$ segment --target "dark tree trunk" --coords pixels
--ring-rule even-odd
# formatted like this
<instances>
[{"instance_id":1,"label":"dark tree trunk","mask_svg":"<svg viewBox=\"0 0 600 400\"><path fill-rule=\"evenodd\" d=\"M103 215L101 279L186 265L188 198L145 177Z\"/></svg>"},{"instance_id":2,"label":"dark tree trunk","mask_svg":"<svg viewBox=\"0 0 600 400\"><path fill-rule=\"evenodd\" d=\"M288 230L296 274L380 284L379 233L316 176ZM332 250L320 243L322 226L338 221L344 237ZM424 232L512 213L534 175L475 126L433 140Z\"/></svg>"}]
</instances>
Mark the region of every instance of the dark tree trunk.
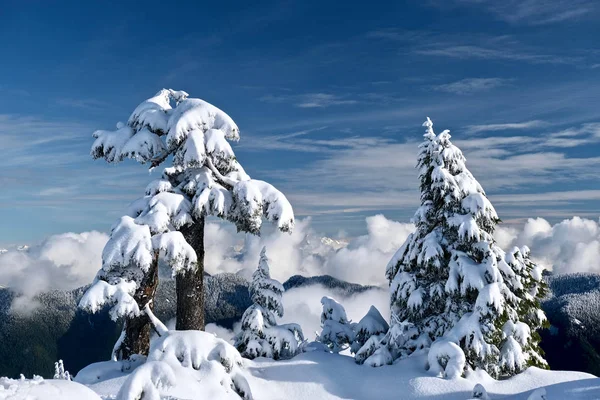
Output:
<instances>
[{"instance_id":1,"label":"dark tree trunk","mask_svg":"<svg viewBox=\"0 0 600 400\"><path fill-rule=\"evenodd\" d=\"M176 326L176 330L204 330L205 326L204 293L203 283L204 267L204 216L193 224L182 228L181 232L186 240L195 251L197 256L198 261L196 269L185 272L176 276L177 309Z\"/></svg>"},{"instance_id":2,"label":"dark tree trunk","mask_svg":"<svg viewBox=\"0 0 600 400\"><path fill-rule=\"evenodd\" d=\"M120 344L115 348L114 353L118 360L127 360L134 354L148 355L149 351L151 324L149 318L144 312L138 316L133 318L127 318L124 323L123 329L124 333L124 337ZM150 301L150 308L154 310L154 298L158 283L158 257L156 255L147 274L142 281L139 288L133 296L141 312Z\"/></svg>"}]
</instances>

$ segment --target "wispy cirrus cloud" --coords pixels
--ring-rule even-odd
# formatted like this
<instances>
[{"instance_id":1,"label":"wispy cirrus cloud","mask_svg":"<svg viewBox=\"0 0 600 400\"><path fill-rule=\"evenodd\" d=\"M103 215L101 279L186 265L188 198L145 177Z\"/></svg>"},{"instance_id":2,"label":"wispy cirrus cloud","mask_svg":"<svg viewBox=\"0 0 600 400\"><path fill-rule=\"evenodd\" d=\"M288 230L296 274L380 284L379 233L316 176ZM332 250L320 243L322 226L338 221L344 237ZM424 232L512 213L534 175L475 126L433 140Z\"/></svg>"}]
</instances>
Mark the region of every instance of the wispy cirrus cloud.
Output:
<instances>
[{"instance_id":1,"label":"wispy cirrus cloud","mask_svg":"<svg viewBox=\"0 0 600 400\"><path fill-rule=\"evenodd\" d=\"M358 100L349 97L344 95L339 95L328 93L307 93L309 94L289 95L267 95L260 98L261 101L271 103L290 103L299 108L325 108L333 106L358 104Z\"/></svg>"},{"instance_id":2,"label":"wispy cirrus cloud","mask_svg":"<svg viewBox=\"0 0 600 400\"><path fill-rule=\"evenodd\" d=\"M580 65L586 58L580 55L554 54L534 46L528 46L510 35L489 35L478 33L467 35L455 33L428 31L418 31L400 30L392 28L385 28L366 33L365 38L373 40L387 40L397 42L408 54L443 57L464 60L468 59L525 62L531 64L575 64Z\"/></svg>"},{"instance_id":3,"label":"wispy cirrus cloud","mask_svg":"<svg viewBox=\"0 0 600 400\"><path fill-rule=\"evenodd\" d=\"M565 129L561 131L550 134L546 142L549 146L560 147L575 147L600 142L600 123L587 123L577 127L573 127Z\"/></svg>"},{"instance_id":4,"label":"wispy cirrus cloud","mask_svg":"<svg viewBox=\"0 0 600 400\"><path fill-rule=\"evenodd\" d=\"M543 25L568 21L576 20L594 15L599 11L599 2L592 0L505 0L501 1L491 0L455 0L454 4L461 6L471 6L480 7L491 13L501 20L514 24Z\"/></svg>"},{"instance_id":5,"label":"wispy cirrus cloud","mask_svg":"<svg viewBox=\"0 0 600 400\"><path fill-rule=\"evenodd\" d=\"M296 106L302 108L322 108L337 105L357 104L357 100L349 99L335 95L324 93L314 93L312 94L304 95L302 99Z\"/></svg>"},{"instance_id":6,"label":"wispy cirrus cloud","mask_svg":"<svg viewBox=\"0 0 600 400\"><path fill-rule=\"evenodd\" d=\"M16 149L21 151L27 148L54 143L65 142L82 139L88 139L91 135L91 129L85 125L77 122L52 120L48 120L31 116L24 116L8 114L0 114L0 134L2 137L0 144L0 149Z\"/></svg>"},{"instance_id":7,"label":"wispy cirrus cloud","mask_svg":"<svg viewBox=\"0 0 600 400\"><path fill-rule=\"evenodd\" d=\"M484 132L506 131L509 130L523 130L535 128L539 128L548 126L547 122L539 120L528 121L515 123L502 123L494 124L472 125L466 127L465 131L469 134Z\"/></svg>"},{"instance_id":8,"label":"wispy cirrus cloud","mask_svg":"<svg viewBox=\"0 0 600 400\"><path fill-rule=\"evenodd\" d=\"M387 105L387 106L397 104L406 99L396 93L364 91L359 92L343 93L329 93L323 92L299 94L292 94L288 93L280 94L270 94L260 97L259 100L264 102L276 104L290 104L296 107L308 109L313 108L327 108L335 106L344 106L360 104L364 104L376 106Z\"/></svg>"},{"instance_id":9,"label":"wispy cirrus cloud","mask_svg":"<svg viewBox=\"0 0 600 400\"><path fill-rule=\"evenodd\" d=\"M281 179L285 178L286 192L294 203L301 205L297 212L316 215L363 212L377 210L410 210L418 205L418 179L415 167L418 142L414 141L400 142L392 139L368 138L345 142L344 146L335 146L338 142L303 136L293 136L288 141L312 148L328 148L334 151L324 151L321 158L300 169L281 171ZM487 130L492 136L478 138L458 139L453 142L462 149L468 161L468 166L489 193L493 201L497 201L506 217L523 216L519 200L525 198L538 199L548 206L561 205L564 215L572 214L579 203L598 200L600 194L598 190L568 191L556 191L556 183L600 182L599 177L595 172L600 166L600 157L579 155L569 152L569 146L555 140L561 135L573 135L566 138L584 137L591 141L598 124L584 124L553 133L538 135L506 135L505 129L522 129L527 126L548 129L549 125L539 120L516 124L498 124ZM557 213L549 208L544 215L549 217ZM532 205L536 200L528 200L527 204Z\"/></svg>"},{"instance_id":10,"label":"wispy cirrus cloud","mask_svg":"<svg viewBox=\"0 0 600 400\"><path fill-rule=\"evenodd\" d=\"M510 79L496 78L466 78L454 82L433 86L434 91L435 90L454 94L465 95L491 90L495 88L507 85L511 81Z\"/></svg>"},{"instance_id":11,"label":"wispy cirrus cloud","mask_svg":"<svg viewBox=\"0 0 600 400\"><path fill-rule=\"evenodd\" d=\"M96 110L105 108L109 106L109 104L103 101L98 100L94 99L85 99L63 98L58 98L55 103L61 106L75 108L79 109Z\"/></svg>"},{"instance_id":12,"label":"wispy cirrus cloud","mask_svg":"<svg viewBox=\"0 0 600 400\"><path fill-rule=\"evenodd\" d=\"M574 64L582 60L581 57L544 54L538 54L531 52L523 51L515 49L468 44L453 44L441 43L439 44L432 44L427 47L415 50L416 54L431 56L440 56L459 59L501 60L520 61L536 64Z\"/></svg>"}]
</instances>

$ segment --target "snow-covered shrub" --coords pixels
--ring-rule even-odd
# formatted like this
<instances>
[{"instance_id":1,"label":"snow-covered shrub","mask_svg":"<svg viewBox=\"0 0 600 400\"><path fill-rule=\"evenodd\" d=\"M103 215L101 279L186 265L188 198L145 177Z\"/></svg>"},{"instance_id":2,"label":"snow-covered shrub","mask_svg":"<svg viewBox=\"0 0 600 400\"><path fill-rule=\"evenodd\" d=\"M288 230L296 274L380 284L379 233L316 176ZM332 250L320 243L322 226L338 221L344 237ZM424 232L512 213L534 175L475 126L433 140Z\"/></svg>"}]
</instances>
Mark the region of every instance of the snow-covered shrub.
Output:
<instances>
[{"instance_id":1,"label":"snow-covered shrub","mask_svg":"<svg viewBox=\"0 0 600 400\"><path fill-rule=\"evenodd\" d=\"M385 364L392 364L393 360L405 357L409 355L417 349L428 348L431 342L428 336L424 334L420 336L417 328L412 324L406 321L400 322L392 315L392 325L384 336L372 336L359 350L355 356L355 361L359 364L364 363L371 366L378 366L385 365L380 362L385 361ZM388 358L388 353L391 358Z\"/></svg>"},{"instance_id":2,"label":"snow-covered shrub","mask_svg":"<svg viewBox=\"0 0 600 400\"><path fill-rule=\"evenodd\" d=\"M351 346L352 353L357 353L360 349L370 338L374 337L381 339L386 334L390 327L376 307L371 306L367 313L354 327L354 339Z\"/></svg>"},{"instance_id":3,"label":"snow-covered shrub","mask_svg":"<svg viewBox=\"0 0 600 400\"><path fill-rule=\"evenodd\" d=\"M136 400L140 399L147 400L161 400L159 390L173 386L176 382L176 377L174 372L170 366L166 363L158 362L147 362L134 370L121 387L117 395L116 400Z\"/></svg>"},{"instance_id":4,"label":"snow-covered shrub","mask_svg":"<svg viewBox=\"0 0 600 400\"><path fill-rule=\"evenodd\" d=\"M431 341L443 337L462 346L469 368L482 368L494 377L518 373L520 369L509 368L511 362L505 362L503 371L499 367L502 347L506 338L502 328L507 321L530 323L529 311L520 308L524 297L519 291L523 286L523 281L509 262L515 260L521 267L524 261L505 256L504 251L497 245L493 236L495 227L500 220L481 186L466 167L463 153L451 143L449 131L444 131L438 135L434 134L432 121L428 118L424 124L426 131L419 153L417 166L420 180L421 204L412 220L417 229L407 239L388 264L386 274L390 284L391 311L399 320L413 322L420 335L425 334ZM526 360L542 359L532 344L523 348ZM533 276L535 269L523 266L522 277Z\"/></svg>"},{"instance_id":5,"label":"snow-covered shrub","mask_svg":"<svg viewBox=\"0 0 600 400\"><path fill-rule=\"evenodd\" d=\"M428 353L428 358L429 370L437 375L440 375L449 379L454 379L460 377L463 373L466 363L465 355L462 349L454 343L445 339L437 339L431 346Z\"/></svg>"},{"instance_id":6,"label":"snow-covered shrub","mask_svg":"<svg viewBox=\"0 0 600 400\"><path fill-rule=\"evenodd\" d=\"M393 363L393 358L387 347L388 346L379 346L363 363L372 367L379 367L385 365L389 365Z\"/></svg>"},{"instance_id":7,"label":"snow-covered shrub","mask_svg":"<svg viewBox=\"0 0 600 400\"><path fill-rule=\"evenodd\" d=\"M479 384L476 384L472 392L472 400L476 399L485 400L490 400L489 396L484 386L478 383Z\"/></svg>"},{"instance_id":8,"label":"snow-covered shrub","mask_svg":"<svg viewBox=\"0 0 600 400\"><path fill-rule=\"evenodd\" d=\"M243 364L241 355L232 345L212 334L201 331L168 331L167 333L152 342L147 365L156 362L167 365L176 371L180 367L193 369L199 374L198 379L218 383L226 389L233 389L242 399L252 400L252 394L247 381L241 369ZM156 372L169 378L168 370L163 370L159 368Z\"/></svg>"},{"instance_id":9,"label":"snow-covered shrub","mask_svg":"<svg viewBox=\"0 0 600 400\"><path fill-rule=\"evenodd\" d=\"M258 268L253 274L250 290L251 297L253 304L243 313L241 330L235 337L235 346L244 357L251 359L258 357L267 357L277 359L291 358L300 351L300 344L305 340L300 326L296 324L277 325L276 317L282 317L284 312L282 301L284 289L280 282L270 278L270 274L266 248L262 248Z\"/></svg>"},{"instance_id":10,"label":"snow-covered shrub","mask_svg":"<svg viewBox=\"0 0 600 400\"><path fill-rule=\"evenodd\" d=\"M71 381L73 379L72 378L69 372L65 370L63 360L59 360L59 361L55 363L55 373L53 378L55 379L59 379Z\"/></svg>"},{"instance_id":11,"label":"snow-covered shrub","mask_svg":"<svg viewBox=\"0 0 600 400\"><path fill-rule=\"evenodd\" d=\"M322 343L328 347L332 352L337 353L349 347L354 339L354 332L346 315L344 307L338 302L332 298L326 296L321 299L323 307L321 318L321 325L322 329L321 333L317 335L317 341Z\"/></svg>"}]
</instances>

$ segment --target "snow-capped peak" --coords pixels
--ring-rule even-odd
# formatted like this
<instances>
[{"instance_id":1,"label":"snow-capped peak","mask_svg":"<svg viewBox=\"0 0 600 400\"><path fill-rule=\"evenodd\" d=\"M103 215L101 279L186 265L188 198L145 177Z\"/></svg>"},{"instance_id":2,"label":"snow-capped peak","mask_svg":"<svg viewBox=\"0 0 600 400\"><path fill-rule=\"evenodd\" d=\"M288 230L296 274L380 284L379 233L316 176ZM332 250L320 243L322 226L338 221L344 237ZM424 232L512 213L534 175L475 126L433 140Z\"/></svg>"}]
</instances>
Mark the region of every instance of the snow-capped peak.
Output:
<instances>
[{"instance_id":1,"label":"snow-capped peak","mask_svg":"<svg viewBox=\"0 0 600 400\"><path fill-rule=\"evenodd\" d=\"M334 250L338 250L347 246L348 242L344 240L338 239L334 239L327 237L322 237L320 241L321 241L321 243L334 249Z\"/></svg>"}]
</instances>

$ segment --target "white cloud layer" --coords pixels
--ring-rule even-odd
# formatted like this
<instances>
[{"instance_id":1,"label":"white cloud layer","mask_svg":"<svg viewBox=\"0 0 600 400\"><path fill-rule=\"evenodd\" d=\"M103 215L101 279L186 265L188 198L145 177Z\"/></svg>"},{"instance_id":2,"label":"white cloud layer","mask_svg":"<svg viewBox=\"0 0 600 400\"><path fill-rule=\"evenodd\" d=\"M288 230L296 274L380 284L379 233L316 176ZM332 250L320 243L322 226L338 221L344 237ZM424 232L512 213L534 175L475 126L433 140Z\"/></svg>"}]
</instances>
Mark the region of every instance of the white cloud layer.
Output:
<instances>
[{"instance_id":1,"label":"white cloud layer","mask_svg":"<svg viewBox=\"0 0 600 400\"><path fill-rule=\"evenodd\" d=\"M231 226L215 223L207 223L205 233L205 268L208 273L215 274L223 272L238 273L248 278L256 268L262 247L267 246L272 276L282 282L297 274L306 276L329 275L351 282L378 286L384 284L384 272L388 261L413 229L412 225L388 220L382 215L366 217L367 234L356 238L348 243L342 241L327 245L313 229L309 219L298 220L294 232L290 234L283 234L273 230L265 232L259 237L235 233ZM0 255L0 285L10 287L20 294L16 307L24 312L35 307L34 297L41 292L53 289L69 290L91 283L101 264L102 250L108 238L106 234L95 232L85 232L80 234L70 233L52 236L25 252L13 251Z\"/></svg>"},{"instance_id":2,"label":"white cloud layer","mask_svg":"<svg viewBox=\"0 0 600 400\"><path fill-rule=\"evenodd\" d=\"M293 234L283 234L274 230L263 232L261 237L235 233L230 226L211 222L206 225L205 240L206 251L205 268L208 273L215 274L223 272L238 273L249 278L256 268L261 248L267 245L272 277L283 282L296 274L305 276L328 275L350 282L386 288L384 274L387 263L414 228L412 224L393 221L382 215L366 217L367 234L350 240L326 241L312 228L310 218L298 220ZM101 252L108 238L106 234L98 232L85 232L80 234L70 233L52 236L27 251L11 251L0 255L0 285L10 287L21 295L12 307L25 312L35 308L34 296L42 292L53 289L70 290L90 283L101 265ZM501 247L508 251L514 246L528 245L531 249L533 258L544 266L558 274L581 272L600 273L600 221L574 217L553 225L541 218L529 219L521 228L500 226L495 235ZM290 308L288 317L301 320L306 313L306 326L312 331L315 327L313 317L320 305L318 301L323 294L304 302L297 300L309 296L299 289L286 294L286 307ZM346 301L357 312L349 311L352 318L360 318L372 303L381 307L384 298L387 303L387 294L382 296L377 289L376 300L360 301L360 296Z\"/></svg>"},{"instance_id":3,"label":"white cloud layer","mask_svg":"<svg viewBox=\"0 0 600 400\"><path fill-rule=\"evenodd\" d=\"M368 290L364 292L349 296L343 294L338 291L318 285L292 289L284 293L283 301L284 307L284 316L280 319L280 323L299 323L307 340L311 341L315 339L315 333L320 331L320 317L322 310L322 306L320 301L323 296L328 296L334 298L343 305L346 310L348 318L354 322L359 322L361 318L365 316L371 306L374 305L386 320L390 321L390 316L389 295L387 290L378 288Z\"/></svg>"},{"instance_id":4,"label":"white cloud layer","mask_svg":"<svg viewBox=\"0 0 600 400\"><path fill-rule=\"evenodd\" d=\"M13 308L25 312L29 311L35 307L34 297L41 292L53 289L67 290L76 288L90 283L101 266L101 256L103 248L108 239L107 234L93 231L78 234L74 233L68 233L51 236L40 244L32 247L26 251L10 251L0 255L0 285L9 287L20 295L13 304Z\"/></svg>"},{"instance_id":5,"label":"white cloud layer","mask_svg":"<svg viewBox=\"0 0 600 400\"><path fill-rule=\"evenodd\" d=\"M384 281L384 272L388 261L413 229L413 225L389 220L382 215L366 217L367 234L354 239L344 248L342 244L330 246L322 242L320 236L312 229L309 218L297 221L293 234L282 234L278 232L263 234L260 238L248 235L244 237L233 233L229 228L215 224L209 224L205 235L206 254L205 265L206 271L212 274L222 272L238 272L248 277L256 268L261 248L267 245L267 252L271 265L271 276L283 282L295 274L307 276L322 275L330 275L349 282L374 285L381 285ZM237 244L241 247L240 238L244 238L242 248L237 257L233 258L230 249Z\"/></svg>"},{"instance_id":6,"label":"white cloud layer","mask_svg":"<svg viewBox=\"0 0 600 400\"><path fill-rule=\"evenodd\" d=\"M520 246L525 245L530 247L533 259L548 269L552 270L557 274L562 274L582 272L600 273L600 220L594 220L574 217L553 225L541 218L529 219L520 230L512 228L502 228L496 234L499 244L507 251L514 245Z\"/></svg>"}]
</instances>

